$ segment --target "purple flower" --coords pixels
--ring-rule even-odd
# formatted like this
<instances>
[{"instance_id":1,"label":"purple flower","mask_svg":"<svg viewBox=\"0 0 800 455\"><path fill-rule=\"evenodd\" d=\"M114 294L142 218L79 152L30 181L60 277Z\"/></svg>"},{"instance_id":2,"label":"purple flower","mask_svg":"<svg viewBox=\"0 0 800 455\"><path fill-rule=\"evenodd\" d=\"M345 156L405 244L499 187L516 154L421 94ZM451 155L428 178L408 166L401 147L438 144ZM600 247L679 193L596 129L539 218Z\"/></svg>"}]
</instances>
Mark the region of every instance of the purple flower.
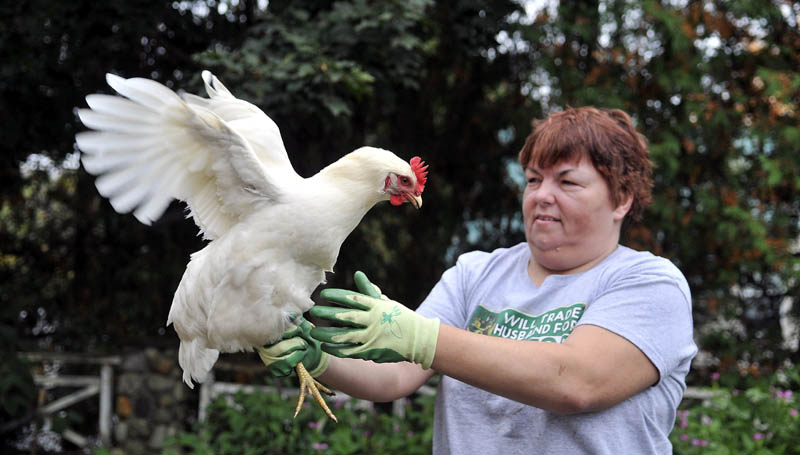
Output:
<instances>
[{"instance_id":1,"label":"purple flower","mask_svg":"<svg viewBox=\"0 0 800 455\"><path fill-rule=\"evenodd\" d=\"M798 409L791 409L790 412L790 416L793 417L797 417L798 415Z\"/></svg>"},{"instance_id":2,"label":"purple flower","mask_svg":"<svg viewBox=\"0 0 800 455\"><path fill-rule=\"evenodd\" d=\"M752 439L756 441L764 439L764 434L762 433L755 433L754 435L753 433Z\"/></svg>"},{"instance_id":3,"label":"purple flower","mask_svg":"<svg viewBox=\"0 0 800 455\"><path fill-rule=\"evenodd\" d=\"M700 439L693 439L691 443L692 443L693 446L699 446L704 447L708 445L708 441Z\"/></svg>"},{"instance_id":4,"label":"purple flower","mask_svg":"<svg viewBox=\"0 0 800 455\"><path fill-rule=\"evenodd\" d=\"M311 421L308 423L308 427L311 429L318 429L322 427L322 423L321 422Z\"/></svg>"},{"instance_id":5,"label":"purple flower","mask_svg":"<svg viewBox=\"0 0 800 455\"><path fill-rule=\"evenodd\" d=\"M323 451L328 449L328 445L325 443L313 443L312 448L315 450Z\"/></svg>"},{"instance_id":6,"label":"purple flower","mask_svg":"<svg viewBox=\"0 0 800 455\"><path fill-rule=\"evenodd\" d=\"M688 434L684 433L682 433L680 437L682 441L688 441L689 439L689 438Z\"/></svg>"},{"instance_id":7,"label":"purple flower","mask_svg":"<svg viewBox=\"0 0 800 455\"><path fill-rule=\"evenodd\" d=\"M680 411L680 410L676 412L678 413L677 414L680 419L679 427L682 428L686 428L688 425L688 421L689 411L687 410Z\"/></svg>"},{"instance_id":8,"label":"purple flower","mask_svg":"<svg viewBox=\"0 0 800 455\"><path fill-rule=\"evenodd\" d=\"M712 375L712 380L716 381L720 378L720 374L718 372L714 372Z\"/></svg>"}]
</instances>

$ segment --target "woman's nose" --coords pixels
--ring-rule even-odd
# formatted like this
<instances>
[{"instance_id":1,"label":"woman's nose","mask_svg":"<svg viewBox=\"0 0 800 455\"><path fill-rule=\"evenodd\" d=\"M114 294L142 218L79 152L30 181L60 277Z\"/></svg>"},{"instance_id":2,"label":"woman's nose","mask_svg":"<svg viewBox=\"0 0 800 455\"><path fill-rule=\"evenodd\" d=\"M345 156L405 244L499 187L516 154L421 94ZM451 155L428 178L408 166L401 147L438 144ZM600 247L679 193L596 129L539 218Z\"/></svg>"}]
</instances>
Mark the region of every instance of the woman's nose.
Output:
<instances>
[{"instance_id":1,"label":"woman's nose","mask_svg":"<svg viewBox=\"0 0 800 455\"><path fill-rule=\"evenodd\" d=\"M533 192L532 196L537 204L549 205L555 203L555 184L547 180L543 180L539 185Z\"/></svg>"}]
</instances>

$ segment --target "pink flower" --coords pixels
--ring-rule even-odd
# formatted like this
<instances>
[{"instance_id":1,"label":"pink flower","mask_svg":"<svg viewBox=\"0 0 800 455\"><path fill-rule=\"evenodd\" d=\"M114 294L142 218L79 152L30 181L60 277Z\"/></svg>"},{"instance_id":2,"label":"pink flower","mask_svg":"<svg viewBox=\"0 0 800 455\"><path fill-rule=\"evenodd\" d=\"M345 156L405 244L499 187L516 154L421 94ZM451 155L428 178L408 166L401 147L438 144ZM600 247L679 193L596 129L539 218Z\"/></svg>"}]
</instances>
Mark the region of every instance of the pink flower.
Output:
<instances>
[{"instance_id":1,"label":"pink flower","mask_svg":"<svg viewBox=\"0 0 800 455\"><path fill-rule=\"evenodd\" d=\"M685 433L682 433L680 437L682 441L687 441L689 440L689 436Z\"/></svg>"},{"instance_id":2,"label":"pink flower","mask_svg":"<svg viewBox=\"0 0 800 455\"><path fill-rule=\"evenodd\" d=\"M308 427L311 429L318 429L322 427L322 423L320 422L311 421L308 423Z\"/></svg>"},{"instance_id":3,"label":"pink flower","mask_svg":"<svg viewBox=\"0 0 800 455\"><path fill-rule=\"evenodd\" d=\"M798 415L798 409L791 409L790 412L790 416L793 417L797 417Z\"/></svg>"},{"instance_id":4,"label":"pink flower","mask_svg":"<svg viewBox=\"0 0 800 455\"><path fill-rule=\"evenodd\" d=\"M687 410L683 410L681 411L677 411L677 414L680 419L679 427L682 428L686 428L688 425L688 421L689 411Z\"/></svg>"},{"instance_id":5,"label":"pink flower","mask_svg":"<svg viewBox=\"0 0 800 455\"><path fill-rule=\"evenodd\" d=\"M328 449L328 445L325 443L313 443L312 447L314 450L318 450L323 451Z\"/></svg>"},{"instance_id":6,"label":"pink flower","mask_svg":"<svg viewBox=\"0 0 800 455\"><path fill-rule=\"evenodd\" d=\"M755 433L754 435L753 433L752 439L756 441L764 439L764 434L760 433Z\"/></svg>"},{"instance_id":7,"label":"pink flower","mask_svg":"<svg viewBox=\"0 0 800 455\"><path fill-rule=\"evenodd\" d=\"M692 445L704 447L708 445L708 441L700 439L693 439L692 441Z\"/></svg>"},{"instance_id":8,"label":"pink flower","mask_svg":"<svg viewBox=\"0 0 800 455\"><path fill-rule=\"evenodd\" d=\"M714 372L711 377L712 377L712 380L716 381L720 378L720 374L718 372Z\"/></svg>"}]
</instances>

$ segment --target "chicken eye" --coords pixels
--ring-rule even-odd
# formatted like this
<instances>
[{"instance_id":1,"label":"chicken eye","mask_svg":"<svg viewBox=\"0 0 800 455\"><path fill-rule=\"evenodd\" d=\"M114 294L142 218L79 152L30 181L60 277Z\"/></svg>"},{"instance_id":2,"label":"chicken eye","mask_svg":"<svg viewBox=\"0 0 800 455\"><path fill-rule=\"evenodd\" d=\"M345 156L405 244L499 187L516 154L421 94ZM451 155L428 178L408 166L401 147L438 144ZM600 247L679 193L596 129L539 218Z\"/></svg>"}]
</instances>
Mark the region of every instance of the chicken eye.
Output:
<instances>
[{"instance_id":1,"label":"chicken eye","mask_svg":"<svg viewBox=\"0 0 800 455\"><path fill-rule=\"evenodd\" d=\"M401 177L401 183L405 185L408 185L410 183L410 179L407 177Z\"/></svg>"}]
</instances>

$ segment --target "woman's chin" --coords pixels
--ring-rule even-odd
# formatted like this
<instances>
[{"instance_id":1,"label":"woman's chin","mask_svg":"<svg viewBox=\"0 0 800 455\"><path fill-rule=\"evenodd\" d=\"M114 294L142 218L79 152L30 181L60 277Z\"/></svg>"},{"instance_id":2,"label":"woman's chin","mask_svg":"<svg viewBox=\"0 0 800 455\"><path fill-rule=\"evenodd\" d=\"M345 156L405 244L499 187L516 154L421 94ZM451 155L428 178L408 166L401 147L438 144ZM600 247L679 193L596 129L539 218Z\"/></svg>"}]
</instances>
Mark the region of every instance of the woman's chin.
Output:
<instances>
[{"instance_id":1,"label":"woman's chin","mask_svg":"<svg viewBox=\"0 0 800 455\"><path fill-rule=\"evenodd\" d=\"M566 266L567 259L564 255L562 249L556 245L544 245L542 246L536 245L531 248L532 259L541 266L547 269L554 271L562 270Z\"/></svg>"},{"instance_id":2,"label":"woman's chin","mask_svg":"<svg viewBox=\"0 0 800 455\"><path fill-rule=\"evenodd\" d=\"M537 239L531 242L528 242L531 248L532 254L547 254L556 253L560 252L560 247L562 246L562 242L554 239Z\"/></svg>"}]
</instances>

